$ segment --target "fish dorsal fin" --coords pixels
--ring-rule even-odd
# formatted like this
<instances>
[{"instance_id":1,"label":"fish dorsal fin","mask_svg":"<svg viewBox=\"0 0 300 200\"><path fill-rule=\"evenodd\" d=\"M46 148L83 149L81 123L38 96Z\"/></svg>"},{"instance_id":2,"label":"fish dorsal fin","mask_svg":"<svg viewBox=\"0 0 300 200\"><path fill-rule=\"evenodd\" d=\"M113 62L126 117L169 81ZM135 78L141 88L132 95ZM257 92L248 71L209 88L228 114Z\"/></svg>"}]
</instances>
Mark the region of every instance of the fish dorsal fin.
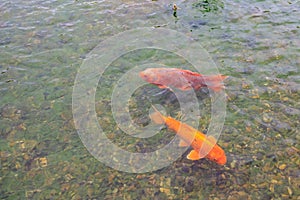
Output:
<instances>
[{"instance_id":1,"label":"fish dorsal fin","mask_svg":"<svg viewBox=\"0 0 300 200\"><path fill-rule=\"evenodd\" d=\"M193 72L189 70L182 70L183 72L189 74L189 75L198 76L203 76L201 74L194 72Z\"/></svg>"},{"instance_id":2,"label":"fish dorsal fin","mask_svg":"<svg viewBox=\"0 0 300 200\"><path fill-rule=\"evenodd\" d=\"M191 146L183 140L181 139L179 143L179 147L184 147Z\"/></svg>"},{"instance_id":3,"label":"fish dorsal fin","mask_svg":"<svg viewBox=\"0 0 300 200\"><path fill-rule=\"evenodd\" d=\"M199 155L202 157L206 157L212 149L213 148L212 144L209 143L213 141L209 141L211 140L215 140L213 137L213 139L212 138L208 139L207 140L205 143L204 141L199 151ZM208 141L210 142L207 142Z\"/></svg>"},{"instance_id":4,"label":"fish dorsal fin","mask_svg":"<svg viewBox=\"0 0 300 200\"><path fill-rule=\"evenodd\" d=\"M209 140L212 144L216 144L217 142L218 141L214 138L216 137L211 136L207 136L207 140Z\"/></svg>"},{"instance_id":5,"label":"fish dorsal fin","mask_svg":"<svg viewBox=\"0 0 300 200\"><path fill-rule=\"evenodd\" d=\"M198 152L194 150L193 150L187 155L187 159L192 160L198 160L202 158Z\"/></svg>"}]
</instances>

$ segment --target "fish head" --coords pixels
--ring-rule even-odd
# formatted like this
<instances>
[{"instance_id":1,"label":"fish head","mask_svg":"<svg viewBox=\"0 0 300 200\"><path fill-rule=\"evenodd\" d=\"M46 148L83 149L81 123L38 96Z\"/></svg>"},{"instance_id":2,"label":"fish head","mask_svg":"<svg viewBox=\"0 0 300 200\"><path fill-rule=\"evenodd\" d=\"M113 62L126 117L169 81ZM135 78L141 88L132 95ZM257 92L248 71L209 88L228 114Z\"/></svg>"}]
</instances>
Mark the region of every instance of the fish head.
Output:
<instances>
[{"instance_id":1,"label":"fish head","mask_svg":"<svg viewBox=\"0 0 300 200\"><path fill-rule=\"evenodd\" d=\"M222 165L226 164L227 160L224 150L219 147L220 146L215 145L212 150L207 156L207 158L220 165Z\"/></svg>"},{"instance_id":2,"label":"fish head","mask_svg":"<svg viewBox=\"0 0 300 200\"><path fill-rule=\"evenodd\" d=\"M150 83L155 83L157 79L157 75L154 69L150 68L147 69L139 73L139 76L146 81Z\"/></svg>"},{"instance_id":3,"label":"fish head","mask_svg":"<svg viewBox=\"0 0 300 200\"><path fill-rule=\"evenodd\" d=\"M222 165L226 164L227 160L227 159L224 153L223 155L217 158L214 158L214 162L215 162L220 165Z\"/></svg>"}]
</instances>

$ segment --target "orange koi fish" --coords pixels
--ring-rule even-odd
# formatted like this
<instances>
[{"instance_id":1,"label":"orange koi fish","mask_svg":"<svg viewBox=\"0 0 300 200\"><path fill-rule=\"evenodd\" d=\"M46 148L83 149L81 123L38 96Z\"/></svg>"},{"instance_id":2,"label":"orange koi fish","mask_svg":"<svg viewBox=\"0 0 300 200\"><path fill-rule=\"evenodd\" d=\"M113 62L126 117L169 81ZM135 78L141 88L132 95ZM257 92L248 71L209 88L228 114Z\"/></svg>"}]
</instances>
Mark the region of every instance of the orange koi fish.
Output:
<instances>
[{"instance_id":1,"label":"orange koi fish","mask_svg":"<svg viewBox=\"0 0 300 200\"><path fill-rule=\"evenodd\" d=\"M174 68L149 68L139 73L141 78L150 83L156 85L160 88L165 88L174 87L181 90L188 90L193 89L197 90L203 87L209 88L217 92L224 88L222 81L226 79L229 76L221 75L204 75L194 72L187 70L180 69Z\"/></svg>"},{"instance_id":2,"label":"orange koi fish","mask_svg":"<svg viewBox=\"0 0 300 200\"><path fill-rule=\"evenodd\" d=\"M187 159L192 160L198 160L205 157L210 160L215 162L220 165L224 165L227 159L225 153L221 147L216 144L216 139L211 136L207 136L201 132L188 125L174 119L174 118L163 116L153 105L153 109L156 111L154 113L150 114L150 118L157 124L164 124L171 130L177 133L181 139L179 145L181 147L185 147L190 145L194 149L187 155Z\"/></svg>"}]
</instances>

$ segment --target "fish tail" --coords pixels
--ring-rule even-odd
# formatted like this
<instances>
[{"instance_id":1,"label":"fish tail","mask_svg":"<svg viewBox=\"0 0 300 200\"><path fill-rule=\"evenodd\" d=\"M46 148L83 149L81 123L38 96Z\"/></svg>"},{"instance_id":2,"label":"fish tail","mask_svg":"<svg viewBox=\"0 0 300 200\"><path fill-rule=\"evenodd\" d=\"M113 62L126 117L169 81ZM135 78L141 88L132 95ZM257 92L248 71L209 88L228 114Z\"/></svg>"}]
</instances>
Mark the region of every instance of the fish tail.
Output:
<instances>
[{"instance_id":1,"label":"fish tail","mask_svg":"<svg viewBox=\"0 0 300 200\"><path fill-rule=\"evenodd\" d=\"M213 75L203 76L204 80L204 81L211 82L219 82L219 83L228 78L228 76L219 74L220 75Z\"/></svg>"},{"instance_id":2,"label":"fish tail","mask_svg":"<svg viewBox=\"0 0 300 200\"><path fill-rule=\"evenodd\" d=\"M219 77L222 81L228 78L230 76L223 75L219 75Z\"/></svg>"},{"instance_id":3,"label":"fish tail","mask_svg":"<svg viewBox=\"0 0 300 200\"><path fill-rule=\"evenodd\" d=\"M205 76L205 77L204 81L208 88L212 89L213 91L218 92L225 88L223 83L222 81L228 78L228 76L222 75L215 75L211 76Z\"/></svg>"},{"instance_id":4,"label":"fish tail","mask_svg":"<svg viewBox=\"0 0 300 200\"><path fill-rule=\"evenodd\" d=\"M225 86L222 84L216 84L214 85L208 85L208 88L212 89L213 91L218 92L222 90L223 89L225 89Z\"/></svg>"},{"instance_id":5,"label":"fish tail","mask_svg":"<svg viewBox=\"0 0 300 200\"><path fill-rule=\"evenodd\" d=\"M157 124L164 124L165 122L164 117L152 104L152 108L153 108L155 112L151 113L150 116L151 120L155 122Z\"/></svg>"}]
</instances>

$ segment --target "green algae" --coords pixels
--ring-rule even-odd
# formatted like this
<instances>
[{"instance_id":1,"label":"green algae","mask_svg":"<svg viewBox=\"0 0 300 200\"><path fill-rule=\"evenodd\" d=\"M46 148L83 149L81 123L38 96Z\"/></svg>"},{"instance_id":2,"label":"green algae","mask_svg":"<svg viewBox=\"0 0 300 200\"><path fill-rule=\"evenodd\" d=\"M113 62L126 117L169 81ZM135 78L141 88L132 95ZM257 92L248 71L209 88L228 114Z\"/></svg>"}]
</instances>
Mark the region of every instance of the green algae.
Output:
<instances>
[{"instance_id":1,"label":"green algae","mask_svg":"<svg viewBox=\"0 0 300 200\"><path fill-rule=\"evenodd\" d=\"M202 12L216 12L223 8L224 8L224 2L219 0L201 0L193 3L193 7L198 9Z\"/></svg>"}]
</instances>

